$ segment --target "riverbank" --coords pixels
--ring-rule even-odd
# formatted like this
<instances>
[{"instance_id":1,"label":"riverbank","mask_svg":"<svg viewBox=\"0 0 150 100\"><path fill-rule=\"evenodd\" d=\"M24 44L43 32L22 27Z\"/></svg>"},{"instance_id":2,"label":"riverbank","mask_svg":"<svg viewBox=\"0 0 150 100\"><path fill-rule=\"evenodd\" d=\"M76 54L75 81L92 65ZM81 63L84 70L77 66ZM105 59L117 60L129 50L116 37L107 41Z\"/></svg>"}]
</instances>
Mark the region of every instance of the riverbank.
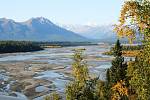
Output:
<instances>
[{"instance_id":1,"label":"riverbank","mask_svg":"<svg viewBox=\"0 0 150 100\"><path fill-rule=\"evenodd\" d=\"M110 67L110 63L113 58L109 56L106 56L102 55L103 52L109 49L109 47L93 46L80 46L76 47L72 47L52 48L48 48L44 50L36 52L20 53L0 54L0 70L4 70L5 76L8 76L8 81L6 81L6 87L8 83L10 86L9 91L13 91L18 92L23 94L30 99L40 100L44 99L40 99L53 91L57 91L56 90L60 92L60 94L63 94L65 86L71 79L71 68L72 60L73 50L78 48L82 49L85 48L86 60L88 63L90 71L90 73L94 73L94 75L100 75L100 77L103 81L105 78L105 73L106 69ZM3 91L5 88L4 86Z\"/></svg>"},{"instance_id":2,"label":"riverbank","mask_svg":"<svg viewBox=\"0 0 150 100\"><path fill-rule=\"evenodd\" d=\"M10 85L10 90L13 91L19 92L23 94L29 98L30 99L31 99L47 94L47 91L49 94L49 91L53 91L55 90L55 86L53 84L52 80L46 80L35 78L33 78L39 76L38 73L48 70L55 70L59 71L61 68L56 65L51 65L47 63L41 63L29 61L25 61L27 62L16 62L14 63L10 62L6 62L0 63L0 68L1 70L5 70L6 75L10 77L9 78L7 81L4 81L8 83L8 84L13 82L14 83ZM37 90L36 92L36 88L40 86L42 86L46 89Z\"/></svg>"}]
</instances>

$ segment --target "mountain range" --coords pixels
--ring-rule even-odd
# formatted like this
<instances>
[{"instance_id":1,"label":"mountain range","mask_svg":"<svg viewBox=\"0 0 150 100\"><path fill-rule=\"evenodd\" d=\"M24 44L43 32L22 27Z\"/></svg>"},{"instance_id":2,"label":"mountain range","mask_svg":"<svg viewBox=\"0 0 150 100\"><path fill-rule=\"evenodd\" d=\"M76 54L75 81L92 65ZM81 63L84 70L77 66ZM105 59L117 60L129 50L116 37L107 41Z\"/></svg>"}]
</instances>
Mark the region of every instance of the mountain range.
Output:
<instances>
[{"instance_id":1,"label":"mountain range","mask_svg":"<svg viewBox=\"0 0 150 100\"><path fill-rule=\"evenodd\" d=\"M0 40L22 40L39 41L80 41L88 41L88 39L84 37L79 35L74 32L67 30L66 29L59 26L53 23L49 20L45 18L41 17L36 17L38 18L32 18L24 22L16 22L13 20L12 19L0 18Z\"/></svg>"},{"instance_id":2,"label":"mountain range","mask_svg":"<svg viewBox=\"0 0 150 100\"><path fill-rule=\"evenodd\" d=\"M113 25L104 25L100 26L96 25L91 26L89 25L62 25L62 27L66 28L66 29L74 32L84 37L95 40L102 42L115 42L117 39L118 38L116 33L113 31L114 27ZM121 39L121 41L125 41L128 39Z\"/></svg>"},{"instance_id":3,"label":"mountain range","mask_svg":"<svg viewBox=\"0 0 150 100\"><path fill-rule=\"evenodd\" d=\"M41 17L35 17L37 18L32 18L26 21L22 22L16 22L13 20L12 19L0 18L0 40L17 40L36 41L61 41L80 42L90 41L103 42L114 42L117 40L117 36L116 33L113 32L113 25L105 25L101 26L93 25L92 26L88 25L58 25L53 23L49 20L47 18ZM128 39L123 39L121 40L125 41Z\"/></svg>"},{"instance_id":4,"label":"mountain range","mask_svg":"<svg viewBox=\"0 0 150 100\"><path fill-rule=\"evenodd\" d=\"M110 25L112 24L108 25L100 25L102 26L96 25L91 25L93 26L89 25L63 25L61 26L70 31L72 31L84 37L94 40L98 42L104 42L115 43L118 38L117 34L114 31L114 25ZM134 42L132 43L140 43L140 40L141 42L143 36L137 31L135 37L136 35L136 39L132 41ZM122 43L128 43L129 41L127 37L123 37L125 38L119 38Z\"/></svg>"}]
</instances>

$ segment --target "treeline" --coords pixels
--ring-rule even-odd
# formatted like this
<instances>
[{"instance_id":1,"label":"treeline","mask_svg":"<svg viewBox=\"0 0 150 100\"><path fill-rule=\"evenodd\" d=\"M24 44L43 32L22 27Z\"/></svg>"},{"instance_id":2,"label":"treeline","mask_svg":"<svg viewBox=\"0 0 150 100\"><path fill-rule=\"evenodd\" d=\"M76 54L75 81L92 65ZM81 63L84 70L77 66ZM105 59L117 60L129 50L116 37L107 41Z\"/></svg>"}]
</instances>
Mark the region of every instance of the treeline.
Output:
<instances>
[{"instance_id":1,"label":"treeline","mask_svg":"<svg viewBox=\"0 0 150 100\"><path fill-rule=\"evenodd\" d=\"M126 45L128 46L124 45L122 46L122 50L127 51L128 51L132 50L130 51L135 50L139 50L143 49L144 46L142 45Z\"/></svg>"},{"instance_id":2,"label":"treeline","mask_svg":"<svg viewBox=\"0 0 150 100\"><path fill-rule=\"evenodd\" d=\"M39 45L43 47L50 46L59 46L63 47L72 46L80 46L93 45L98 45L96 43L88 42L71 42L65 41L67 42L54 41L56 42L38 42Z\"/></svg>"},{"instance_id":3,"label":"treeline","mask_svg":"<svg viewBox=\"0 0 150 100\"><path fill-rule=\"evenodd\" d=\"M142 45L122 45L122 50L125 51L140 50L143 49L144 46ZM113 52L114 47L113 47L109 50L112 50Z\"/></svg>"},{"instance_id":4,"label":"treeline","mask_svg":"<svg viewBox=\"0 0 150 100\"><path fill-rule=\"evenodd\" d=\"M41 42L25 41L0 41L0 53L7 53L22 52L29 52L34 51L43 50L43 48L50 47L59 47L74 46L81 46L92 45L96 45L95 43L87 42L58 42L60 41L52 42Z\"/></svg>"},{"instance_id":5,"label":"treeline","mask_svg":"<svg viewBox=\"0 0 150 100\"><path fill-rule=\"evenodd\" d=\"M124 56L125 54L130 52L131 54L131 52L136 54L136 52L141 50L145 47L142 45L122 45L122 51L124 52ZM107 51L102 54L106 55L113 55L114 47L112 47L111 46L110 51ZM130 56L128 54L125 56ZM133 55L133 54L132 53L132 55Z\"/></svg>"},{"instance_id":6,"label":"treeline","mask_svg":"<svg viewBox=\"0 0 150 100\"><path fill-rule=\"evenodd\" d=\"M24 41L0 41L0 53L8 53L23 52L28 52L42 50L44 49L40 47L36 42Z\"/></svg>"}]
</instances>

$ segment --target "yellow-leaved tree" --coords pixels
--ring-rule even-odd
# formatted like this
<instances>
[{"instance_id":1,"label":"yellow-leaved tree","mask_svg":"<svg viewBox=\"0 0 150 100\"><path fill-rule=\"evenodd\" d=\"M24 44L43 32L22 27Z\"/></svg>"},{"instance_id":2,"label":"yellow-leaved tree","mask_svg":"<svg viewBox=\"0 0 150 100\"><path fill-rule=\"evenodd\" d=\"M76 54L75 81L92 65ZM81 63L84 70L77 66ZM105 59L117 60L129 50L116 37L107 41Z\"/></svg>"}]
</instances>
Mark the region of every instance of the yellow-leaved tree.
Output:
<instances>
[{"instance_id":1,"label":"yellow-leaved tree","mask_svg":"<svg viewBox=\"0 0 150 100\"><path fill-rule=\"evenodd\" d=\"M139 34L142 36L141 40L142 44L144 47L137 56L136 59L135 63L130 64L130 69L129 68L128 70L129 74L128 74L130 78L129 82L131 86L135 91L136 93L137 99L142 100L149 100L150 98L150 59L150 0L128 0L127 2L126 0L121 10L120 18L119 23L120 21L119 25L116 25L115 29L114 29L120 37L128 37L131 43L136 37L138 33ZM131 68L133 71L132 76L130 70Z\"/></svg>"}]
</instances>

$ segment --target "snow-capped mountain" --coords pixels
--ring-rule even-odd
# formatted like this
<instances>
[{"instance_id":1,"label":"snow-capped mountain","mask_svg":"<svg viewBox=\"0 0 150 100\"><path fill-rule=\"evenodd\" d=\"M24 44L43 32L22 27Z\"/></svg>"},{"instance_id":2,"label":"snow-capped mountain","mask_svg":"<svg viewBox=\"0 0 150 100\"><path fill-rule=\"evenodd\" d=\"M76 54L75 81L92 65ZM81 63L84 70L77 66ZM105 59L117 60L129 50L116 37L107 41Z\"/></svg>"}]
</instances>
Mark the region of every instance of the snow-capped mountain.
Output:
<instances>
[{"instance_id":1,"label":"snow-capped mountain","mask_svg":"<svg viewBox=\"0 0 150 100\"><path fill-rule=\"evenodd\" d=\"M40 41L86 41L89 39L83 38L85 37L79 35L74 32L67 30L64 28L58 26L53 23L49 20L45 18L41 17L36 17L38 18L32 18L24 22L15 22L14 20L3 18L0 19L0 40L23 40Z\"/></svg>"},{"instance_id":2,"label":"snow-capped mountain","mask_svg":"<svg viewBox=\"0 0 150 100\"><path fill-rule=\"evenodd\" d=\"M80 35L89 39L91 39L101 42L109 42L113 43L117 41L116 40L119 38L120 40L122 42L128 42L128 39L126 38L120 38L118 37L116 33L114 31L114 26L112 25L102 25L104 26L92 25L93 26L89 25L60 25L70 31L72 31ZM139 43L139 39L141 42L142 37L140 36L138 32L137 31L136 38L133 42L135 43Z\"/></svg>"},{"instance_id":3,"label":"snow-capped mountain","mask_svg":"<svg viewBox=\"0 0 150 100\"><path fill-rule=\"evenodd\" d=\"M104 41L108 42L107 41L111 42L112 41L116 41L117 37L118 39L117 35L113 30L114 26L112 25L106 25L100 26L96 25L92 26L86 25L62 25L62 27L66 28L66 29L74 32L87 38L91 39L95 39L100 41Z\"/></svg>"}]
</instances>

